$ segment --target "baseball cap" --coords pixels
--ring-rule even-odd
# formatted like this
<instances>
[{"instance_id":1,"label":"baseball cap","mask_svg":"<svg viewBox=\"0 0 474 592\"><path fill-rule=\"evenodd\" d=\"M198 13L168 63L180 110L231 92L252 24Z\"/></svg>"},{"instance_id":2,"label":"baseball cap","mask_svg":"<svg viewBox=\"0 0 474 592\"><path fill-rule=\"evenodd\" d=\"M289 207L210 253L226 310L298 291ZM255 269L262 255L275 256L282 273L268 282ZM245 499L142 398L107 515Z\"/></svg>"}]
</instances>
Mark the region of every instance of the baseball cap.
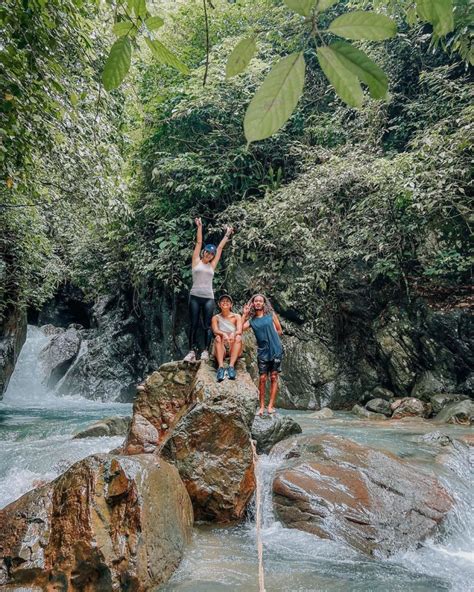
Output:
<instances>
[{"instance_id":1,"label":"baseball cap","mask_svg":"<svg viewBox=\"0 0 474 592\"><path fill-rule=\"evenodd\" d=\"M233 306L233 300L231 296L227 294L224 294L219 297L218 302L219 303L225 298L229 300Z\"/></svg>"}]
</instances>

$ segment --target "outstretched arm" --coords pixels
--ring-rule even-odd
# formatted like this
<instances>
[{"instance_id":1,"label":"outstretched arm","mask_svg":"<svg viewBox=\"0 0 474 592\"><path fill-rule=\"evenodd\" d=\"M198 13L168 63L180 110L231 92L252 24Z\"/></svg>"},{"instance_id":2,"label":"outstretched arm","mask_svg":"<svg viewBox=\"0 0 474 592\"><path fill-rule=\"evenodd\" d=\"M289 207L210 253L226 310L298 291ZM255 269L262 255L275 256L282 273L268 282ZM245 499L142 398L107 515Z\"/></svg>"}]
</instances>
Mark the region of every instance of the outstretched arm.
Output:
<instances>
[{"instance_id":1,"label":"outstretched arm","mask_svg":"<svg viewBox=\"0 0 474 592\"><path fill-rule=\"evenodd\" d=\"M217 248L216 254L214 258L212 259L211 264L214 269L215 269L221 257L222 252L231 235L233 232L233 228L230 226L226 226L226 232L223 238L219 244Z\"/></svg>"},{"instance_id":2,"label":"outstretched arm","mask_svg":"<svg viewBox=\"0 0 474 592\"><path fill-rule=\"evenodd\" d=\"M202 236L202 223L201 218L196 218L195 221L197 228L196 244L193 252L192 261L192 267L198 264L200 259L200 255L202 248L203 237Z\"/></svg>"},{"instance_id":3,"label":"outstretched arm","mask_svg":"<svg viewBox=\"0 0 474 592\"><path fill-rule=\"evenodd\" d=\"M272 316L273 318L274 325L276 330L279 335L282 335L283 333L282 327L277 315L273 312Z\"/></svg>"}]
</instances>

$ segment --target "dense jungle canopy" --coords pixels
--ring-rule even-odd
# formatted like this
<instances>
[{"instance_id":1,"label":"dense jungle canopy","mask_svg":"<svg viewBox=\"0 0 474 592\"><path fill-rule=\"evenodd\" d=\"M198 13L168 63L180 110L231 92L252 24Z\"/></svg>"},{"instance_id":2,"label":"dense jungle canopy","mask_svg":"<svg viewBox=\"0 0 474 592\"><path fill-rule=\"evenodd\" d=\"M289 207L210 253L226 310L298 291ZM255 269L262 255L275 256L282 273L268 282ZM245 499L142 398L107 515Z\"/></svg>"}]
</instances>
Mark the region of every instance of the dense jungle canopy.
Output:
<instances>
[{"instance_id":1,"label":"dense jungle canopy","mask_svg":"<svg viewBox=\"0 0 474 592\"><path fill-rule=\"evenodd\" d=\"M398 31L385 40L361 40L353 36L352 47L365 53L378 67L376 81L388 79L386 98L373 98L372 79L359 78L370 90L358 109L341 99L334 72L330 83L320 53L328 49L323 37L316 56L316 38L305 29L305 11L312 3L269 0L154 2L103 2L88 0L4 0L0 7L0 129L1 314L13 306L38 308L65 282L81 288L88 297L128 290L138 303L151 285L161 286L178 299L189 288L194 216L202 216L209 239L219 240L224 224L232 224L237 231L221 268L217 288L233 289L238 297L263 287L298 318L312 318L324 307L336 306L347 268L356 265L373 285L408 298L416 291L458 290L471 282L470 238L472 225L471 182L473 116L472 95L472 11L467 0L432 3L452 11L452 24L426 14L426 2L382 0L319 1L325 9L317 23L325 27L348 12L368 10L396 22ZM242 123L249 103L275 61L296 52L305 59L306 69L303 93L287 123L267 139L247 144ZM120 86L106 77L110 48L118 40L131 66ZM251 45L247 69L231 77L225 75L230 54L243 38ZM150 41L139 24L149 18L148 27L161 42ZM129 17L138 24L135 32L125 31ZM351 74L356 89L361 88L355 73Z\"/></svg>"}]
</instances>

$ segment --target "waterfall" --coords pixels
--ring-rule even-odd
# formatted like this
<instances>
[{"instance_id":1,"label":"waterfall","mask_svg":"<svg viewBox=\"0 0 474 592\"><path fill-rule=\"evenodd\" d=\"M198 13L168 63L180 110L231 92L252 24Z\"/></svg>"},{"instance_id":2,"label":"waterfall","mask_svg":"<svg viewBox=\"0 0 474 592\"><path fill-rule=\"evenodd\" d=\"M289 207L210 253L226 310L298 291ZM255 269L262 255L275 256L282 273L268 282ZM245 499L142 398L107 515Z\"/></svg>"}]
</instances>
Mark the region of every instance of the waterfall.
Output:
<instances>
[{"instance_id":1,"label":"waterfall","mask_svg":"<svg viewBox=\"0 0 474 592\"><path fill-rule=\"evenodd\" d=\"M0 456L0 508L13 501L30 489L55 478L75 462L93 453L106 452L122 443L123 437L106 437L72 440L73 434L93 422L110 415L130 415L131 405L120 403L106 403L91 401L78 397L59 397L45 387L39 354L52 338L36 327L29 325L26 341L21 351L4 397L0 404L0 445L2 452Z\"/></svg>"}]
</instances>

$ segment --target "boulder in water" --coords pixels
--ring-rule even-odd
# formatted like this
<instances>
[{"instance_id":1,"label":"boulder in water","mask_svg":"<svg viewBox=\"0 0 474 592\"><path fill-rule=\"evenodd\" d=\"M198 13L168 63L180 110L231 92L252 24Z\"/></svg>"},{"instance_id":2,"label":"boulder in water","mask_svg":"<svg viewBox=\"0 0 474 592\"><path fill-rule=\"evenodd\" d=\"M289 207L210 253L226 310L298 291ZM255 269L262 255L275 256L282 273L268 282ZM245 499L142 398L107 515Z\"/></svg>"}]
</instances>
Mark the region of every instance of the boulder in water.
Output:
<instances>
[{"instance_id":1,"label":"boulder in water","mask_svg":"<svg viewBox=\"0 0 474 592\"><path fill-rule=\"evenodd\" d=\"M95 422L83 430L77 433L73 437L73 439L79 439L93 437L102 437L104 436L109 437L113 436L126 435L131 421L131 417L113 416L114 417L109 417L99 421Z\"/></svg>"},{"instance_id":2,"label":"boulder in water","mask_svg":"<svg viewBox=\"0 0 474 592\"><path fill-rule=\"evenodd\" d=\"M334 413L330 408L326 407L324 407L324 408L311 414L309 417L313 419L330 419L334 417Z\"/></svg>"},{"instance_id":3,"label":"boulder in water","mask_svg":"<svg viewBox=\"0 0 474 592\"><path fill-rule=\"evenodd\" d=\"M407 417L427 417L430 413L430 408L419 399L412 397L406 397L397 402L397 405L392 414L392 419L401 419Z\"/></svg>"},{"instance_id":4,"label":"boulder in water","mask_svg":"<svg viewBox=\"0 0 474 592\"><path fill-rule=\"evenodd\" d=\"M192 401L191 405L186 404L185 413L181 414L162 449L162 455L176 466L192 500L196 519L221 522L228 522L241 519L255 488L253 454L251 444L251 429L258 398L258 391L250 376L240 361L237 366L237 380L216 383L214 367L201 362L190 393L186 399Z\"/></svg>"},{"instance_id":5,"label":"boulder in water","mask_svg":"<svg viewBox=\"0 0 474 592\"><path fill-rule=\"evenodd\" d=\"M377 420L382 421L388 418L383 414L370 411L361 406L356 404L352 409L352 413L363 419Z\"/></svg>"},{"instance_id":6,"label":"boulder in water","mask_svg":"<svg viewBox=\"0 0 474 592\"><path fill-rule=\"evenodd\" d=\"M387 452L366 447L346 439L331 435L320 435L293 438L277 444L271 453L285 457L283 466L277 471L273 486L274 506L278 517L286 526L310 532L320 537L346 541L349 545L369 555L386 556L415 547L422 541L435 533L437 526L442 522L452 505L452 499L435 478L426 475L417 468Z\"/></svg>"},{"instance_id":7,"label":"boulder in water","mask_svg":"<svg viewBox=\"0 0 474 592\"><path fill-rule=\"evenodd\" d=\"M436 422L470 425L474 422L474 402L469 399L452 403L443 408L441 412L435 418Z\"/></svg>"},{"instance_id":8,"label":"boulder in water","mask_svg":"<svg viewBox=\"0 0 474 592\"><path fill-rule=\"evenodd\" d=\"M258 454L268 454L273 445L292 435L298 434L302 432L301 426L292 418L287 416L282 416L276 413L275 414L263 416L255 416L251 430L252 437L256 442L256 449Z\"/></svg>"},{"instance_id":9,"label":"boulder in water","mask_svg":"<svg viewBox=\"0 0 474 592\"><path fill-rule=\"evenodd\" d=\"M467 395L451 393L438 393L431 396L430 401L432 408L433 412L435 415L441 412L441 410L451 403L455 403L460 401L470 399Z\"/></svg>"},{"instance_id":10,"label":"boulder in water","mask_svg":"<svg viewBox=\"0 0 474 592\"><path fill-rule=\"evenodd\" d=\"M44 373L44 382L48 388L53 388L57 383L65 374L80 350L81 337L76 328L70 328L67 330L53 335L48 343L42 350L39 355L39 359Z\"/></svg>"},{"instance_id":11,"label":"boulder in water","mask_svg":"<svg viewBox=\"0 0 474 592\"><path fill-rule=\"evenodd\" d=\"M193 518L190 500L175 468L164 461L151 456L124 457L101 454L89 457L72 466L68 471L49 484L30 492L0 511L0 582L6 589L79 590L86 592L96 592L100 590L133 590L138 592L153 589L168 579L181 560L185 544L190 537Z\"/></svg>"},{"instance_id":12,"label":"boulder in water","mask_svg":"<svg viewBox=\"0 0 474 592\"><path fill-rule=\"evenodd\" d=\"M375 398L368 401L366 405L366 409L373 412L382 414L386 416L391 416L392 412L390 404L387 400L380 398Z\"/></svg>"}]
</instances>

